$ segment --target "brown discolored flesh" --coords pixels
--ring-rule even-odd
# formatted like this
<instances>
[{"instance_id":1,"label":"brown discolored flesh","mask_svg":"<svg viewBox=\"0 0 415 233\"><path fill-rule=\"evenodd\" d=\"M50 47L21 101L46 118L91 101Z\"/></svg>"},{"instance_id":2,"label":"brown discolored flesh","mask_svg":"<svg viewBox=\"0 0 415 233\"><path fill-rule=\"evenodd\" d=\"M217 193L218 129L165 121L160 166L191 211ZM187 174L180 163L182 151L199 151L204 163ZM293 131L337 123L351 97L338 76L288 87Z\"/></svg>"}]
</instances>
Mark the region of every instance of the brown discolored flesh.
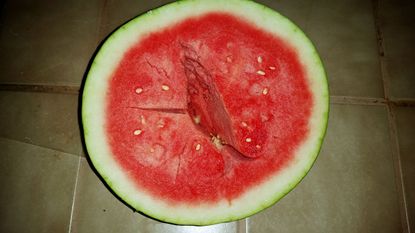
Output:
<instances>
[{"instance_id":1,"label":"brown discolored flesh","mask_svg":"<svg viewBox=\"0 0 415 233\"><path fill-rule=\"evenodd\" d=\"M187 83L188 103L188 113L193 119L198 128L207 135L215 137L219 140L220 144L226 144L237 150L239 149L235 146L235 142L231 119L225 107L221 96L216 87L212 76L208 70L201 64L196 51L189 46L182 44L183 51L182 62ZM239 152L237 155L246 156Z\"/></svg>"}]
</instances>

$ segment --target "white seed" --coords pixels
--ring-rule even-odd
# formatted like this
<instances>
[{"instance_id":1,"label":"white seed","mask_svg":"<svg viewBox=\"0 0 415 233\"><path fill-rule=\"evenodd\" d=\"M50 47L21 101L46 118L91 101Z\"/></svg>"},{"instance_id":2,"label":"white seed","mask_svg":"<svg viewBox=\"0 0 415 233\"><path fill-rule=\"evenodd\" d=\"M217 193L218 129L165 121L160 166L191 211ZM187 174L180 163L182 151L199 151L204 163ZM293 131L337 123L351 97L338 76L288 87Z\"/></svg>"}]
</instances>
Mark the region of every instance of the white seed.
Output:
<instances>
[{"instance_id":1,"label":"white seed","mask_svg":"<svg viewBox=\"0 0 415 233\"><path fill-rule=\"evenodd\" d=\"M220 137L219 136L219 135L215 136L212 136L212 140L211 138L213 144L219 149L221 149L223 145L223 144Z\"/></svg>"},{"instance_id":2,"label":"white seed","mask_svg":"<svg viewBox=\"0 0 415 233\"><path fill-rule=\"evenodd\" d=\"M269 88L264 88L262 91L263 96L264 95L267 95L269 90L267 89Z\"/></svg>"},{"instance_id":3,"label":"white seed","mask_svg":"<svg viewBox=\"0 0 415 233\"><path fill-rule=\"evenodd\" d=\"M160 119L157 123L157 127L159 128L163 128L165 125L165 121L162 119Z\"/></svg>"},{"instance_id":4,"label":"white seed","mask_svg":"<svg viewBox=\"0 0 415 233\"><path fill-rule=\"evenodd\" d=\"M262 114L261 112L260 117L262 122L265 122L269 120L269 116L265 115L267 114Z\"/></svg>"},{"instance_id":5,"label":"white seed","mask_svg":"<svg viewBox=\"0 0 415 233\"><path fill-rule=\"evenodd\" d=\"M134 91L138 94L139 94L143 92L143 89L142 88L138 88Z\"/></svg>"},{"instance_id":6,"label":"white seed","mask_svg":"<svg viewBox=\"0 0 415 233\"><path fill-rule=\"evenodd\" d=\"M277 68L273 66L270 66L269 69L271 70L275 70Z\"/></svg>"},{"instance_id":7,"label":"white seed","mask_svg":"<svg viewBox=\"0 0 415 233\"><path fill-rule=\"evenodd\" d=\"M170 89L169 86L165 85L162 85L162 90L167 91Z\"/></svg>"},{"instance_id":8,"label":"white seed","mask_svg":"<svg viewBox=\"0 0 415 233\"><path fill-rule=\"evenodd\" d=\"M201 145L199 144L197 144L195 149L197 150L195 151L199 151L201 149Z\"/></svg>"},{"instance_id":9,"label":"white seed","mask_svg":"<svg viewBox=\"0 0 415 233\"><path fill-rule=\"evenodd\" d=\"M142 130L138 129L134 131L134 135L136 135L136 136L141 134L142 132Z\"/></svg>"},{"instance_id":10,"label":"white seed","mask_svg":"<svg viewBox=\"0 0 415 233\"><path fill-rule=\"evenodd\" d=\"M259 75L264 76L265 74L265 72L261 70L258 70L256 73Z\"/></svg>"},{"instance_id":11,"label":"white seed","mask_svg":"<svg viewBox=\"0 0 415 233\"><path fill-rule=\"evenodd\" d=\"M263 60L261 56L258 56L257 59L258 63L262 63Z\"/></svg>"},{"instance_id":12,"label":"white seed","mask_svg":"<svg viewBox=\"0 0 415 233\"><path fill-rule=\"evenodd\" d=\"M141 115L140 118L140 120L142 124L146 124L146 121L143 115Z\"/></svg>"},{"instance_id":13,"label":"white seed","mask_svg":"<svg viewBox=\"0 0 415 233\"><path fill-rule=\"evenodd\" d=\"M260 145L256 145L256 148L259 149L262 147Z\"/></svg>"},{"instance_id":14,"label":"white seed","mask_svg":"<svg viewBox=\"0 0 415 233\"><path fill-rule=\"evenodd\" d=\"M248 126L246 122L241 122L241 124L243 127L247 127Z\"/></svg>"},{"instance_id":15,"label":"white seed","mask_svg":"<svg viewBox=\"0 0 415 233\"><path fill-rule=\"evenodd\" d=\"M229 55L226 59L228 63L229 61L229 63L232 62L232 59Z\"/></svg>"},{"instance_id":16,"label":"white seed","mask_svg":"<svg viewBox=\"0 0 415 233\"><path fill-rule=\"evenodd\" d=\"M245 141L247 142L251 142L253 140L250 138L246 138Z\"/></svg>"},{"instance_id":17,"label":"white seed","mask_svg":"<svg viewBox=\"0 0 415 233\"><path fill-rule=\"evenodd\" d=\"M193 119L195 123L196 124L200 124L201 118L199 115L196 115Z\"/></svg>"}]
</instances>

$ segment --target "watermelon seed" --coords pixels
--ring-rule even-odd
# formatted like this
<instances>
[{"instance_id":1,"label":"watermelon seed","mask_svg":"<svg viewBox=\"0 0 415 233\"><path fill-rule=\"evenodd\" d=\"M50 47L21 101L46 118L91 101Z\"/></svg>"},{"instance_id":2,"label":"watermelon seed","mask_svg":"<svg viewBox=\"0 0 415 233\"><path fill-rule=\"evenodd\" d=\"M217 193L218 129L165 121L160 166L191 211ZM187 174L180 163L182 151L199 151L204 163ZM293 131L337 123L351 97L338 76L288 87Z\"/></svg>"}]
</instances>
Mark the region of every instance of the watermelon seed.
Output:
<instances>
[{"instance_id":1,"label":"watermelon seed","mask_svg":"<svg viewBox=\"0 0 415 233\"><path fill-rule=\"evenodd\" d=\"M262 147L260 145L256 145L256 148L259 149Z\"/></svg>"},{"instance_id":2,"label":"watermelon seed","mask_svg":"<svg viewBox=\"0 0 415 233\"><path fill-rule=\"evenodd\" d=\"M134 131L134 135L136 135L136 136L141 134L142 132L142 130L138 129Z\"/></svg>"},{"instance_id":3,"label":"watermelon seed","mask_svg":"<svg viewBox=\"0 0 415 233\"><path fill-rule=\"evenodd\" d=\"M271 70L275 70L277 68L273 66L270 66L269 69Z\"/></svg>"},{"instance_id":4,"label":"watermelon seed","mask_svg":"<svg viewBox=\"0 0 415 233\"><path fill-rule=\"evenodd\" d=\"M159 128L163 128L165 125L165 123L163 119L160 119L157 124L158 129Z\"/></svg>"},{"instance_id":5,"label":"watermelon seed","mask_svg":"<svg viewBox=\"0 0 415 233\"><path fill-rule=\"evenodd\" d=\"M138 88L134 91L138 94L140 94L144 91L143 90L142 88Z\"/></svg>"},{"instance_id":6,"label":"watermelon seed","mask_svg":"<svg viewBox=\"0 0 415 233\"><path fill-rule=\"evenodd\" d=\"M140 120L142 124L146 124L146 123L145 119L143 115L141 115L140 118Z\"/></svg>"},{"instance_id":7,"label":"watermelon seed","mask_svg":"<svg viewBox=\"0 0 415 233\"><path fill-rule=\"evenodd\" d=\"M248 126L246 122L242 122L241 124L243 127L247 127Z\"/></svg>"},{"instance_id":8,"label":"watermelon seed","mask_svg":"<svg viewBox=\"0 0 415 233\"><path fill-rule=\"evenodd\" d=\"M258 70L256 73L259 75L264 76L265 74L265 72L261 70Z\"/></svg>"},{"instance_id":9,"label":"watermelon seed","mask_svg":"<svg viewBox=\"0 0 415 233\"><path fill-rule=\"evenodd\" d=\"M200 124L201 119L199 115L196 115L193 119L195 123L196 124Z\"/></svg>"},{"instance_id":10,"label":"watermelon seed","mask_svg":"<svg viewBox=\"0 0 415 233\"><path fill-rule=\"evenodd\" d=\"M267 89L269 88L264 88L262 92L263 95L267 95L269 90Z\"/></svg>"},{"instance_id":11,"label":"watermelon seed","mask_svg":"<svg viewBox=\"0 0 415 233\"><path fill-rule=\"evenodd\" d=\"M231 63L232 62L232 58L229 56L226 57L227 62Z\"/></svg>"},{"instance_id":12,"label":"watermelon seed","mask_svg":"<svg viewBox=\"0 0 415 233\"><path fill-rule=\"evenodd\" d=\"M262 122L265 122L269 120L269 117L265 115L261 114L260 117Z\"/></svg>"},{"instance_id":13,"label":"watermelon seed","mask_svg":"<svg viewBox=\"0 0 415 233\"><path fill-rule=\"evenodd\" d=\"M201 145L199 144L197 144L195 149L197 150L195 151L199 151L201 149Z\"/></svg>"},{"instance_id":14,"label":"watermelon seed","mask_svg":"<svg viewBox=\"0 0 415 233\"><path fill-rule=\"evenodd\" d=\"M263 60L261 56L258 56L257 59L258 63L262 63Z\"/></svg>"},{"instance_id":15,"label":"watermelon seed","mask_svg":"<svg viewBox=\"0 0 415 233\"><path fill-rule=\"evenodd\" d=\"M165 85L162 85L162 90L167 91L170 89L169 86Z\"/></svg>"},{"instance_id":16,"label":"watermelon seed","mask_svg":"<svg viewBox=\"0 0 415 233\"><path fill-rule=\"evenodd\" d=\"M155 151L155 149L154 148L150 148L150 153L154 153Z\"/></svg>"},{"instance_id":17,"label":"watermelon seed","mask_svg":"<svg viewBox=\"0 0 415 233\"><path fill-rule=\"evenodd\" d=\"M221 149L224 144L219 135L215 136L212 136L211 140L214 145L218 148Z\"/></svg>"},{"instance_id":18,"label":"watermelon seed","mask_svg":"<svg viewBox=\"0 0 415 233\"><path fill-rule=\"evenodd\" d=\"M250 138L246 138L245 141L249 143L250 142L253 140Z\"/></svg>"}]
</instances>

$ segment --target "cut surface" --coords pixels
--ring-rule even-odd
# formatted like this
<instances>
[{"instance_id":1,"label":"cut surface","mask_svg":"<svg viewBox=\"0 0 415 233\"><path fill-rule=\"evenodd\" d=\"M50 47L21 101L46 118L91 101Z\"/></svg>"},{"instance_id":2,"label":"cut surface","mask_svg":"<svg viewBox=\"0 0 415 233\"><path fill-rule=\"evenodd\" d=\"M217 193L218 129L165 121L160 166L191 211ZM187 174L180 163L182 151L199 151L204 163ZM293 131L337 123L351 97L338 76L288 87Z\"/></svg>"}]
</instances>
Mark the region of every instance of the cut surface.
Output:
<instances>
[{"instance_id":1,"label":"cut surface","mask_svg":"<svg viewBox=\"0 0 415 233\"><path fill-rule=\"evenodd\" d=\"M192 18L142 39L126 53L111 80L108 92L107 125L107 134L110 139L109 143L115 158L131 175L139 187L145 189L152 194L174 201L186 201L190 204L205 201L215 201L224 198L230 201L254 185L265 180L294 157L294 150L306 137L309 129L307 124L312 105L311 95L296 50L276 36L270 35L239 19L228 14L211 13L197 18ZM209 135L218 136L247 157L255 157L255 160L245 160L235 157L228 157L211 143ZM141 111L132 107L147 108L186 109L190 115L163 114L153 111ZM203 129L199 132L192 121L196 116L200 118L198 124ZM148 165L143 158L159 163ZM132 133L139 128L142 132L139 136ZM144 90L139 94L135 91L138 87ZM202 147L198 150L194 149L198 143ZM262 70L265 74L261 75L257 72ZM140 119L147 119L143 125ZM272 71L269 67L276 67ZM262 93L267 89L268 93ZM262 61L258 62L260 56Z\"/></svg>"},{"instance_id":2,"label":"cut surface","mask_svg":"<svg viewBox=\"0 0 415 233\"><path fill-rule=\"evenodd\" d=\"M219 1L185 1L171 4L133 20L110 37L96 57L89 73L84 91L83 106L83 119L86 143L90 157L98 171L118 195L138 210L162 220L182 224L210 224L242 218L270 205L280 198L297 184L310 168L318 153L327 122L328 102L327 85L323 68L317 54L308 39L291 23L276 13L253 2L232 0L226 3Z\"/></svg>"}]
</instances>

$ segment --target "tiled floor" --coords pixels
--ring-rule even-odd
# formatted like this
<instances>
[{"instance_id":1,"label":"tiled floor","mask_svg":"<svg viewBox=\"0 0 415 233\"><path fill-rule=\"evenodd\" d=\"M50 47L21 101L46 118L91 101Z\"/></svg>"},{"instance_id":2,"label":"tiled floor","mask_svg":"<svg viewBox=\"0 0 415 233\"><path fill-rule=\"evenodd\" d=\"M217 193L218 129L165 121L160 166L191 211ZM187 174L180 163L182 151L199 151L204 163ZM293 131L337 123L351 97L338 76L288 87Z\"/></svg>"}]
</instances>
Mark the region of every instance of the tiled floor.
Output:
<instances>
[{"instance_id":1,"label":"tiled floor","mask_svg":"<svg viewBox=\"0 0 415 233\"><path fill-rule=\"evenodd\" d=\"M2 154L0 158L0 183L2 187L0 194L1 211L0 214L0 232L63 232L67 231L70 221L76 177L76 173L78 169L80 157L75 155L65 153L31 144L3 138L0 138L0 147L2 150Z\"/></svg>"},{"instance_id":2,"label":"tiled floor","mask_svg":"<svg viewBox=\"0 0 415 233\"><path fill-rule=\"evenodd\" d=\"M415 59L415 29L415 5L413 1L371 0L286 0L282 1L258 0L292 19L311 37L321 55L328 73L332 100L328 132L320 156L312 170L299 186L274 206L248 219L237 222L206 227L187 227L164 224L135 213L115 197L98 178L83 155L78 115L79 107L79 89L89 60L97 46L113 29L132 17L169 1L100 0L84 1L80 0L60 1L9 0L0 3L0 137L0 147L3 152L0 160L0 203L0 232L217 232L221 233L316 232L415 232L415 67L412 63Z\"/></svg>"},{"instance_id":3,"label":"tiled floor","mask_svg":"<svg viewBox=\"0 0 415 233\"><path fill-rule=\"evenodd\" d=\"M395 190L394 169L391 154L392 150L388 130L388 120L386 106L338 105L332 104L327 135L319 158L311 171L299 186L280 202L271 208L251 218L250 223L253 232L276 232L280 229L286 229L287 232L401 232L400 215L397 194Z\"/></svg>"}]
</instances>

